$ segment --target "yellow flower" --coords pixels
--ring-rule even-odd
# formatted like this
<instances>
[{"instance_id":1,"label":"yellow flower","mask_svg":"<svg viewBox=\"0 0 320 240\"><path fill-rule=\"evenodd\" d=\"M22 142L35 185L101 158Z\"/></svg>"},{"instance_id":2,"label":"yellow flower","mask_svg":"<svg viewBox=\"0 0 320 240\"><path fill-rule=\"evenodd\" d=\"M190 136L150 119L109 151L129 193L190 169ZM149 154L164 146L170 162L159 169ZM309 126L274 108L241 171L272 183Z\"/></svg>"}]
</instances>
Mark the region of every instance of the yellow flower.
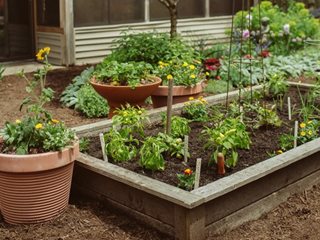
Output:
<instances>
[{"instance_id":1,"label":"yellow flower","mask_svg":"<svg viewBox=\"0 0 320 240\"><path fill-rule=\"evenodd\" d=\"M173 78L174 77L170 74L168 75L167 76L167 80L172 80Z\"/></svg>"},{"instance_id":2,"label":"yellow flower","mask_svg":"<svg viewBox=\"0 0 320 240\"><path fill-rule=\"evenodd\" d=\"M300 124L300 128L305 128L306 126L307 125L303 122L301 123Z\"/></svg>"},{"instance_id":3,"label":"yellow flower","mask_svg":"<svg viewBox=\"0 0 320 240\"><path fill-rule=\"evenodd\" d=\"M185 169L184 172L185 175L191 175L192 174L192 170L188 168L189 169Z\"/></svg>"},{"instance_id":4,"label":"yellow flower","mask_svg":"<svg viewBox=\"0 0 320 240\"><path fill-rule=\"evenodd\" d=\"M16 124L20 124L21 122L21 120L17 119L15 122Z\"/></svg>"},{"instance_id":5,"label":"yellow flower","mask_svg":"<svg viewBox=\"0 0 320 240\"><path fill-rule=\"evenodd\" d=\"M190 76L193 80L194 78L195 80L196 76L195 74L191 74Z\"/></svg>"},{"instance_id":6,"label":"yellow flower","mask_svg":"<svg viewBox=\"0 0 320 240\"><path fill-rule=\"evenodd\" d=\"M194 99L194 97L189 97L189 101L195 100Z\"/></svg>"},{"instance_id":7,"label":"yellow flower","mask_svg":"<svg viewBox=\"0 0 320 240\"><path fill-rule=\"evenodd\" d=\"M35 128L38 129L42 129L43 128L43 124L39 123L35 125Z\"/></svg>"},{"instance_id":8,"label":"yellow flower","mask_svg":"<svg viewBox=\"0 0 320 240\"><path fill-rule=\"evenodd\" d=\"M186 63L185 61L182 66L185 67L189 66L188 65L187 61Z\"/></svg>"},{"instance_id":9,"label":"yellow flower","mask_svg":"<svg viewBox=\"0 0 320 240\"><path fill-rule=\"evenodd\" d=\"M309 136L312 136L313 134L312 130L309 130L308 133Z\"/></svg>"},{"instance_id":10,"label":"yellow flower","mask_svg":"<svg viewBox=\"0 0 320 240\"><path fill-rule=\"evenodd\" d=\"M51 49L49 48L51 47L45 47L43 50L43 52L47 55L49 55Z\"/></svg>"},{"instance_id":11,"label":"yellow flower","mask_svg":"<svg viewBox=\"0 0 320 240\"><path fill-rule=\"evenodd\" d=\"M209 76L210 75L209 72L204 73L207 75L205 76Z\"/></svg>"},{"instance_id":12,"label":"yellow flower","mask_svg":"<svg viewBox=\"0 0 320 240\"><path fill-rule=\"evenodd\" d=\"M52 123L56 124L59 123L59 120L55 119L52 119Z\"/></svg>"},{"instance_id":13,"label":"yellow flower","mask_svg":"<svg viewBox=\"0 0 320 240\"><path fill-rule=\"evenodd\" d=\"M37 60L40 61L44 60L43 53L44 53L43 49L40 49L38 53L36 55Z\"/></svg>"},{"instance_id":14,"label":"yellow flower","mask_svg":"<svg viewBox=\"0 0 320 240\"><path fill-rule=\"evenodd\" d=\"M142 113L141 109L140 111L139 109L138 114L141 115Z\"/></svg>"},{"instance_id":15,"label":"yellow flower","mask_svg":"<svg viewBox=\"0 0 320 240\"><path fill-rule=\"evenodd\" d=\"M278 154L282 154L284 152L281 150L277 150L276 154L277 153Z\"/></svg>"},{"instance_id":16,"label":"yellow flower","mask_svg":"<svg viewBox=\"0 0 320 240\"><path fill-rule=\"evenodd\" d=\"M190 65L189 67L192 71L193 69L194 71L195 67L194 65Z\"/></svg>"},{"instance_id":17,"label":"yellow flower","mask_svg":"<svg viewBox=\"0 0 320 240\"><path fill-rule=\"evenodd\" d=\"M159 61L158 64L161 65L164 63L161 61Z\"/></svg>"},{"instance_id":18,"label":"yellow flower","mask_svg":"<svg viewBox=\"0 0 320 240\"><path fill-rule=\"evenodd\" d=\"M126 111L125 112L124 110L123 115L125 118L128 114L128 112Z\"/></svg>"},{"instance_id":19,"label":"yellow flower","mask_svg":"<svg viewBox=\"0 0 320 240\"><path fill-rule=\"evenodd\" d=\"M306 134L305 130L304 132L303 130L301 133L300 131L300 136L305 136Z\"/></svg>"}]
</instances>

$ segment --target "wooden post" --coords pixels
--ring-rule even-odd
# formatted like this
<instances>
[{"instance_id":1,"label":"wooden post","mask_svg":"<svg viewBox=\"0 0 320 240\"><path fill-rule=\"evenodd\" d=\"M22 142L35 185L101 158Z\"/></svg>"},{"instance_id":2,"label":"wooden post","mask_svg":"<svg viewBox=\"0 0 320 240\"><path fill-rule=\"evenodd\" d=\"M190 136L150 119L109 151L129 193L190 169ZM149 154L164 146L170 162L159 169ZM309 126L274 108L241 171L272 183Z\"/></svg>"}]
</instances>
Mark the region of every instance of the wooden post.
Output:
<instances>
[{"instance_id":1,"label":"wooden post","mask_svg":"<svg viewBox=\"0 0 320 240\"><path fill-rule=\"evenodd\" d=\"M202 160L201 158L197 158L196 165L195 179L194 188L195 189L199 188L200 180L201 168L201 164Z\"/></svg>"},{"instance_id":2,"label":"wooden post","mask_svg":"<svg viewBox=\"0 0 320 240\"><path fill-rule=\"evenodd\" d=\"M294 148L298 147L297 146L297 142L298 132L298 121L295 121L294 132Z\"/></svg>"},{"instance_id":3,"label":"wooden post","mask_svg":"<svg viewBox=\"0 0 320 240\"><path fill-rule=\"evenodd\" d=\"M289 96L288 99L288 118L291 122L292 117L291 114L291 100Z\"/></svg>"},{"instance_id":4,"label":"wooden post","mask_svg":"<svg viewBox=\"0 0 320 240\"><path fill-rule=\"evenodd\" d=\"M108 162L108 158L106 153L105 150L105 144L104 137L103 133L100 133L99 135L101 146L101 148L103 156L103 160L107 162Z\"/></svg>"},{"instance_id":5,"label":"wooden post","mask_svg":"<svg viewBox=\"0 0 320 240\"><path fill-rule=\"evenodd\" d=\"M173 87L173 80L171 79L169 80L168 81L168 91L167 108L167 117L166 128L166 132L169 136L171 133L171 121L172 111L172 107L173 93L172 95Z\"/></svg>"},{"instance_id":6,"label":"wooden post","mask_svg":"<svg viewBox=\"0 0 320 240\"><path fill-rule=\"evenodd\" d=\"M187 163L188 159L188 146L189 142L188 144L189 139L188 135L185 135L184 138L184 162Z\"/></svg>"},{"instance_id":7,"label":"wooden post","mask_svg":"<svg viewBox=\"0 0 320 240\"><path fill-rule=\"evenodd\" d=\"M225 175L225 162L223 153L218 153L217 158L217 173L220 175Z\"/></svg>"}]
</instances>

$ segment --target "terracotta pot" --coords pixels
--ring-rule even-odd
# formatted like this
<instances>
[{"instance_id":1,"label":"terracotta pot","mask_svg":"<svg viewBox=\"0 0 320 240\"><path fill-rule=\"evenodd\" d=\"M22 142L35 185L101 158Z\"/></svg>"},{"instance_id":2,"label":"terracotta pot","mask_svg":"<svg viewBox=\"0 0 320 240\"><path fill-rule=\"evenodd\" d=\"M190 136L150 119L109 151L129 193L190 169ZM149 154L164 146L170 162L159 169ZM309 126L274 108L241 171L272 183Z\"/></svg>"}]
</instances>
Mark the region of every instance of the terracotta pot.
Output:
<instances>
[{"instance_id":1,"label":"terracotta pot","mask_svg":"<svg viewBox=\"0 0 320 240\"><path fill-rule=\"evenodd\" d=\"M173 86L173 104L180 103L187 101L188 101L189 97L193 97L195 98L199 96L203 89L202 82L200 82L193 87L177 86ZM151 97L152 97L153 107L156 108L163 107L167 105L168 90L168 86L159 86L159 88L155 91L153 93Z\"/></svg>"},{"instance_id":2,"label":"terracotta pot","mask_svg":"<svg viewBox=\"0 0 320 240\"><path fill-rule=\"evenodd\" d=\"M158 88L162 80L157 77L151 77L156 80L154 83L143 85L138 86L133 89L128 86L115 86L97 83L94 78L90 82L94 89L103 97L107 100L110 108L108 117L111 118L114 114L114 109L118 108L127 103L133 106L142 106L147 98Z\"/></svg>"},{"instance_id":3,"label":"terracotta pot","mask_svg":"<svg viewBox=\"0 0 320 240\"><path fill-rule=\"evenodd\" d=\"M11 224L20 224L37 223L47 221L57 217L60 213L64 211L68 204L70 192L74 161L79 154L79 144L78 142L73 146L60 151L37 154L23 155L0 154L0 209L5 221Z\"/></svg>"}]
</instances>

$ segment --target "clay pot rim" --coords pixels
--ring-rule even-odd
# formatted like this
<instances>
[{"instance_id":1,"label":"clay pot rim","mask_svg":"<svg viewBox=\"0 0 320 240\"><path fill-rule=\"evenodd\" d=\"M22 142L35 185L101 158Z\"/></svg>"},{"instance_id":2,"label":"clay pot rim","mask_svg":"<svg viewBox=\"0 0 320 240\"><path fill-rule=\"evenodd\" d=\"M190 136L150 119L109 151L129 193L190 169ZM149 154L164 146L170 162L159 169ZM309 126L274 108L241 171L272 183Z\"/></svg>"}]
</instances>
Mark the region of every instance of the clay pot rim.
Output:
<instances>
[{"instance_id":1,"label":"clay pot rim","mask_svg":"<svg viewBox=\"0 0 320 240\"><path fill-rule=\"evenodd\" d=\"M42 153L34 154L30 154L20 155L12 154L0 153L0 172L14 172L18 173L27 172L35 172L48 170L53 169L64 166L74 161L78 156L80 152L79 149L79 140L75 140L72 145L67 146L60 151L54 151Z\"/></svg>"},{"instance_id":2,"label":"clay pot rim","mask_svg":"<svg viewBox=\"0 0 320 240\"><path fill-rule=\"evenodd\" d=\"M203 85L204 81L202 81L191 87L179 85L177 86L173 86L173 96L185 96L197 94L203 91ZM168 86L159 86L152 94L151 96L167 96L169 91Z\"/></svg>"},{"instance_id":3,"label":"clay pot rim","mask_svg":"<svg viewBox=\"0 0 320 240\"><path fill-rule=\"evenodd\" d=\"M146 86L156 85L162 82L162 80L161 78L156 76L151 76L147 78L152 79L156 80L155 81L155 82L139 85L133 88L130 86L116 86L104 83L98 82L96 80L94 75L90 80L89 83L93 85L101 86L106 87L118 88L122 89L129 88L135 90L133 89L140 88Z\"/></svg>"},{"instance_id":4,"label":"clay pot rim","mask_svg":"<svg viewBox=\"0 0 320 240\"><path fill-rule=\"evenodd\" d=\"M205 81L206 80L201 80L201 81L197 83L193 86L179 85L173 85L174 88L181 88L185 89L196 88L200 86L202 86ZM168 88L168 85L160 85L159 88L164 88L162 89L167 88Z\"/></svg>"}]
</instances>

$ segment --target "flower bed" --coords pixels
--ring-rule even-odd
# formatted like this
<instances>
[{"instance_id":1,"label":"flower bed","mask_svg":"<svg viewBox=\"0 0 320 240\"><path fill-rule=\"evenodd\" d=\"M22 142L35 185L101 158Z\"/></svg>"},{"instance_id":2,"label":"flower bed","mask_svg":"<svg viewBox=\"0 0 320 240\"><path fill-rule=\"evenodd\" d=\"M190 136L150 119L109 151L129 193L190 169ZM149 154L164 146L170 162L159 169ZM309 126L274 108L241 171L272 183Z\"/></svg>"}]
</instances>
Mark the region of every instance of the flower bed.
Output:
<instances>
[{"instance_id":1,"label":"flower bed","mask_svg":"<svg viewBox=\"0 0 320 240\"><path fill-rule=\"evenodd\" d=\"M150 178L125 169L110 163L107 163L88 155L82 154L77 164L74 181L74 187L89 194L102 196L111 204L144 221L160 230L175 236L179 239L204 239L211 232L216 232L232 228L249 219L254 218L271 209L282 201L293 191L319 181L317 176L320 166L317 160L319 156L317 144L319 145L320 139L310 142L235 173L192 191L188 192ZM111 121L106 121L95 126L78 127L77 132L88 135L110 126ZM220 95L207 98L212 103L225 100L225 95ZM152 119L157 118L160 110L154 110L149 113ZM182 108L182 104L174 106L175 112ZM237 93L233 92L230 97L236 97Z\"/></svg>"}]
</instances>

